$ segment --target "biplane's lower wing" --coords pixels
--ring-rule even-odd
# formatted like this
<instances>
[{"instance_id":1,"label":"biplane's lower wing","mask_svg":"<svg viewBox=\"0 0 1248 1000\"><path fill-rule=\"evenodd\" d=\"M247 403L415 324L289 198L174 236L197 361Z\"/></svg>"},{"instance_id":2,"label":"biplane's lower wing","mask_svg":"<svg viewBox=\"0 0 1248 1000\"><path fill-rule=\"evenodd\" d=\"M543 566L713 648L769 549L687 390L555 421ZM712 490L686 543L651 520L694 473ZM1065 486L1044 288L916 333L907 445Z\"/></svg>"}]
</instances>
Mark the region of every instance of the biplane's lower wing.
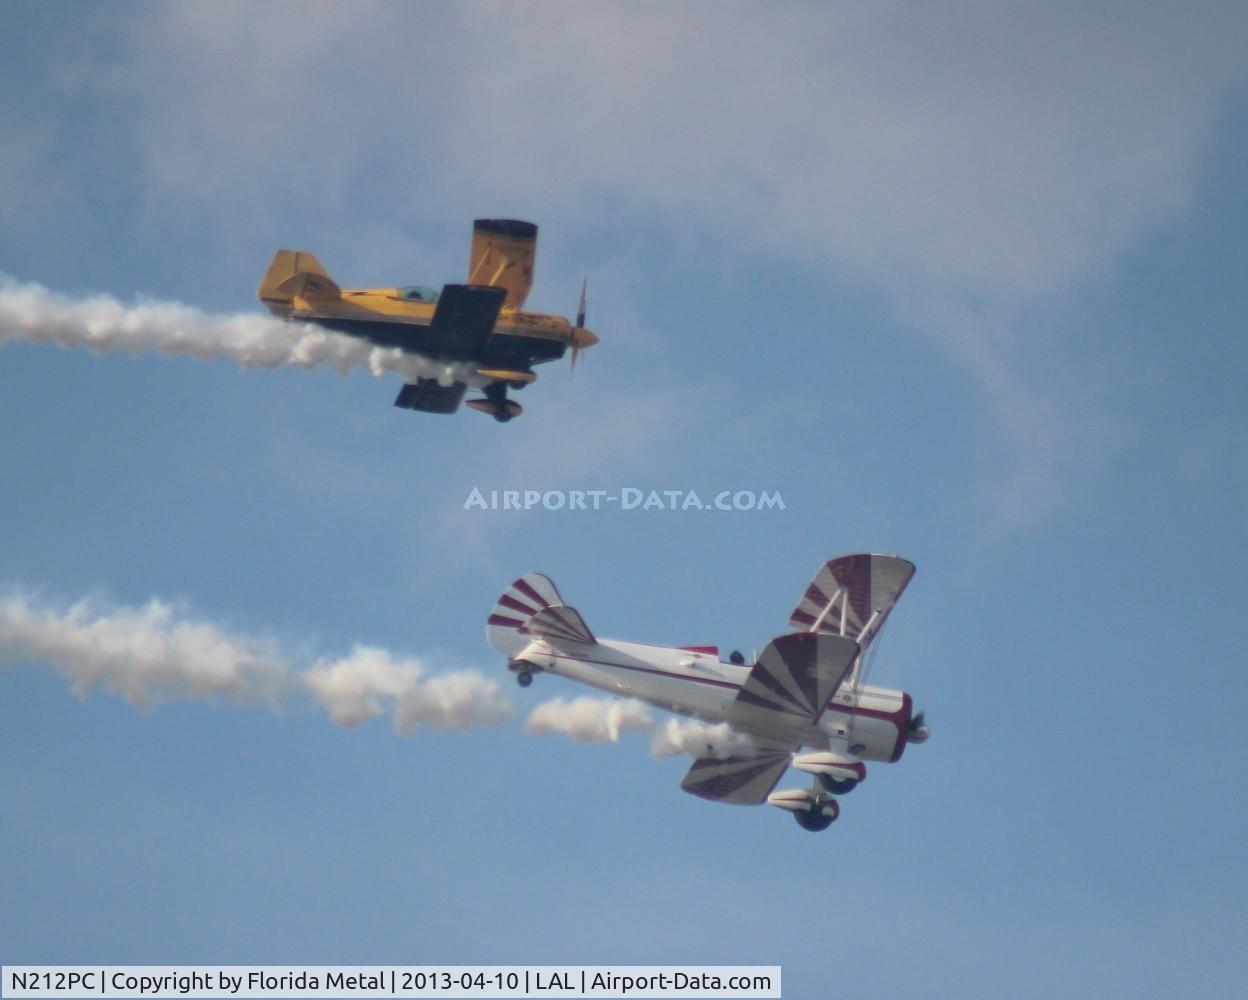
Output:
<instances>
[{"instance_id":1,"label":"biplane's lower wing","mask_svg":"<svg viewBox=\"0 0 1248 1000\"><path fill-rule=\"evenodd\" d=\"M683 790L699 797L728 804L756 805L764 802L790 764L793 747L782 750L760 750L757 755L735 755L727 758L705 757L696 759L680 785Z\"/></svg>"},{"instance_id":2,"label":"biplane's lower wing","mask_svg":"<svg viewBox=\"0 0 1248 1000\"><path fill-rule=\"evenodd\" d=\"M696 759L682 782L682 789L700 797L732 804L762 804L790 764L792 752L802 746L802 734L817 720L854 664L860 650L857 642L840 636L806 632L778 637L770 642L751 669L730 710L728 720L733 727L747 734L756 747L756 753L735 755L727 758L705 757Z\"/></svg>"},{"instance_id":3,"label":"biplane's lower wing","mask_svg":"<svg viewBox=\"0 0 1248 1000\"><path fill-rule=\"evenodd\" d=\"M443 287L425 340L421 347L422 353L444 357L468 359L481 357L493 331L506 294L506 289L491 286L447 284Z\"/></svg>"},{"instance_id":4,"label":"biplane's lower wing","mask_svg":"<svg viewBox=\"0 0 1248 1000\"><path fill-rule=\"evenodd\" d=\"M441 386L436 379L418 379L417 382L404 385L397 396L394 406L431 413L448 414L454 413L458 408L468 387L462 382L455 382L449 386Z\"/></svg>"}]
</instances>

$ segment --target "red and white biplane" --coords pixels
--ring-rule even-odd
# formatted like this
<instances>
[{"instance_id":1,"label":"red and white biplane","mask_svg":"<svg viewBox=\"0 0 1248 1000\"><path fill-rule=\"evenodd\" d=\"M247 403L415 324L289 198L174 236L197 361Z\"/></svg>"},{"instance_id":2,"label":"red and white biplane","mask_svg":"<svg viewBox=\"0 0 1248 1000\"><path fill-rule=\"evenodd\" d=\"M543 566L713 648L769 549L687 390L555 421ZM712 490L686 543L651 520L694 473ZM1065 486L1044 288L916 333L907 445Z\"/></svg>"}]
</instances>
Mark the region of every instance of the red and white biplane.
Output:
<instances>
[{"instance_id":1,"label":"red and white biplane","mask_svg":"<svg viewBox=\"0 0 1248 1000\"><path fill-rule=\"evenodd\" d=\"M897 762L908 743L921 743L929 737L922 712L914 713L910 694L864 683L864 658L915 570L911 562L893 555L855 554L833 559L822 566L789 618L790 632L773 639L751 665L738 654L723 662L716 647L668 647L596 638L577 610L565 603L551 579L536 572L517 579L500 598L488 620L487 638L505 656L520 685L527 687L537 672L550 673L712 724L727 723L738 737L727 751L709 744L682 781L682 789L712 801L748 805L767 803L790 812L806 830L824 830L840 815L836 796L848 793L867 777L866 761ZM790 766L814 776L810 788L774 789Z\"/></svg>"}]
</instances>

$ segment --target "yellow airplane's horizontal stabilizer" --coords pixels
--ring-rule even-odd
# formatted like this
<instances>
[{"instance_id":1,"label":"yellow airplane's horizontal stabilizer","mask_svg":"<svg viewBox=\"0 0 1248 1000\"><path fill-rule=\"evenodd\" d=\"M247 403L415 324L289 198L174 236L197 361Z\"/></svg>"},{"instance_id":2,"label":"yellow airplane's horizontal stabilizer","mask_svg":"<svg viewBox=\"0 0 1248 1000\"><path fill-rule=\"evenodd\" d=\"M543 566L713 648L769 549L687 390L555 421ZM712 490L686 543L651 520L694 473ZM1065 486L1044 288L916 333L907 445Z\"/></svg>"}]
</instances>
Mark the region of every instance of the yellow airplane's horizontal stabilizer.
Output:
<instances>
[{"instance_id":1,"label":"yellow airplane's horizontal stabilizer","mask_svg":"<svg viewBox=\"0 0 1248 1000\"><path fill-rule=\"evenodd\" d=\"M487 369L483 368L477 370L477 375L502 381L529 384L536 382L537 375L530 371L519 371L503 369Z\"/></svg>"},{"instance_id":2,"label":"yellow airplane's horizontal stabilizer","mask_svg":"<svg viewBox=\"0 0 1248 1000\"><path fill-rule=\"evenodd\" d=\"M330 277L314 255L306 252L283 249L276 252L257 293L260 300L270 305L288 305L295 296L306 299L332 299L341 296L341 289Z\"/></svg>"},{"instance_id":3,"label":"yellow airplane's horizontal stabilizer","mask_svg":"<svg viewBox=\"0 0 1248 1000\"><path fill-rule=\"evenodd\" d=\"M490 400L484 399L468 400L465 405L479 412L497 416L500 412L499 406ZM508 415L508 419L518 416L523 412L523 408L513 400L506 400L503 404L503 411Z\"/></svg>"}]
</instances>

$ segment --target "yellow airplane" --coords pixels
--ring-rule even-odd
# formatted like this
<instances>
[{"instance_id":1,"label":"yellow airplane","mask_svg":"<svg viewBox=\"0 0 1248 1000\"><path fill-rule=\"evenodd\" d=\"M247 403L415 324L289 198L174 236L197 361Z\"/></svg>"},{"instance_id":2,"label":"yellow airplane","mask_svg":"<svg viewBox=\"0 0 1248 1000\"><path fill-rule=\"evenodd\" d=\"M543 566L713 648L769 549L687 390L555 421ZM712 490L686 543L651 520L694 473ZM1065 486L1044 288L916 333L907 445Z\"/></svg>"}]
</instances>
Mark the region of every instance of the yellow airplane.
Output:
<instances>
[{"instance_id":1,"label":"yellow airplane","mask_svg":"<svg viewBox=\"0 0 1248 1000\"><path fill-rule=\"evenodd\" d=\"M584 284L575 324L563 317L522 311L531 285L538 227L530 222L502 219L479 219L474 221L469 272L466 284L446 284L440 292L423 286L351 290L338 287L312 253L284 249L276 252L257 294L275 316L312 323L444 365L439 377L419 377L403 386L394 405L434 413L455 413L468 388L483 390L484 398L468 400L467 405L504 423L523 412L519 404L507 398L507 388L520 389L536 380L534 365L562 358L570 346L573 368L580 351L599 342L585 326L586 288Z\"/></svg>"}]
</instances>

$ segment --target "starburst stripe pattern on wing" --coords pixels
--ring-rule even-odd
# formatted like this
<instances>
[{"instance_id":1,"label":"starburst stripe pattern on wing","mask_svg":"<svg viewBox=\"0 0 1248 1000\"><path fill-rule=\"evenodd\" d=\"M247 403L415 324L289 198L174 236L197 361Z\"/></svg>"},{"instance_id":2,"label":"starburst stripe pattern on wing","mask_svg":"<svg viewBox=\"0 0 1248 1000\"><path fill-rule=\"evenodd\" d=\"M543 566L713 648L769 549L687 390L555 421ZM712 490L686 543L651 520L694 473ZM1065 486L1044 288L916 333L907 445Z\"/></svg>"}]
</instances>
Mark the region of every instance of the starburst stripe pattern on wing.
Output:
<instances>
[{"instance_id":1,"label":"starburst stripe pattern on wing","mask_svg":"<svg viewBox=\"0 0 1248 1000\"><path fill-rule=\"evenodd\" d=\"M791 762L791 752L768 750L753 756L736 756L725 758L706 757L695 760L681 784L683 790L699 797L728 804L755 805L764 802Z\"/></svg>"},{"instance_id":2,"label":"starburst stripe pattern on wing","mask_svg":"<svg viewBox=\"0 0 1248 1000\"><path fill-rule=\"evenodd\" d=\"M791 627L828 634L842 635L859 641L864 648L868 646L914 574L915 566L901 557L873 554L853 554L830 560L819 570L788 621ZM861 636L873 614L879 612L869 635Z\"/></svg>"},{"instance_id":3,"label":"starburst stripe pattern on wing","mask_svg":"<svg viewBox=\"0 0 1248 1000\"><path fill-rule=\"evenodd\" d=\"M735 713L754 727L789 728L806 725L817 719L849 671L860 650L857 642L840 636L805 632L778 637L770 642L748 674L734 704Z\"/></svg>"}]
</instances>

